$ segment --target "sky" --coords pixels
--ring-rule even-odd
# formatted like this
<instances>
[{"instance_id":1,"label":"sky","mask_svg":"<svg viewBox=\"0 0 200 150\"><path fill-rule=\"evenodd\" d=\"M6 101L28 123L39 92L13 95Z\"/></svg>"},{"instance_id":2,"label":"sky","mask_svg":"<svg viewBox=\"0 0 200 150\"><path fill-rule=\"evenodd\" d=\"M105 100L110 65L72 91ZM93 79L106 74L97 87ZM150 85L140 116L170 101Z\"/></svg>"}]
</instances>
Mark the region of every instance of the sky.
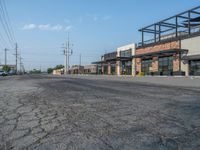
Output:
<instances>
[{"instance_id":1,"label":"sky","mask_svg":"<svg viewBox=\"0 0 200 150\"><path fill-rule=\"evenodd\" d=\"M67 40L67 35L70 34L70 41L73 45L73 54L70 58L70 65L80 64L79 58L81 54L81 64L86 65L92 62L100 60L101 55L107 52L115 51L117 47L133 43L138 43L141 39L141 35L137 30L141 28L181 12L200 5L200 0L3 0L6 2L6 6L19 49L20 53L23 58L24 65L26 70L37 69L47 70L47 68L56 66L56 65L64 63L63 49L63 45ZM8 53L8 63L13 64L15 59L13 55L15 50L11 47ZM6 45L0 40L1 51L0 52L1 63L4 63L4 52L2 48L6 48Z\"/></svg>"}]
</instances>

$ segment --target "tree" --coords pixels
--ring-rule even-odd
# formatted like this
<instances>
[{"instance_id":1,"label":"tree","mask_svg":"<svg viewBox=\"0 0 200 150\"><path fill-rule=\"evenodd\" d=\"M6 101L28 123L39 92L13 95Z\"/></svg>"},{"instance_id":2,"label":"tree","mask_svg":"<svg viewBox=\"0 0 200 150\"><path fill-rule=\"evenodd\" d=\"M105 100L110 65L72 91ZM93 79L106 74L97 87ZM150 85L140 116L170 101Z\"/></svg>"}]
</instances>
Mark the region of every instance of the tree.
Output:
<instances>
[{"instance_id":1,"label":"tree","mask_svg":"<svg viewBox=\"0 0 200 150\"><path fill-rule=\"evenodd\" d=\"M6 65L4 66L3 66L2 70L8 72L11 70L11 67L7 65Z\"/></svg>"},{"instance_id":2,"label":"tree","mask_svg":"<svg viewBox=\"0 0 200 150\"><path fill-rule=\"evenodd\" d=\"M58 65L54 68L55 70L59 69L63 69L65 67L62 65Z\"/></svg>"},{"instance_id":3,"label":"tree","mask_svg":"<svg viewBox=\"0 0 200 150\"><path fill-rule=\"evenodd\" d=\"M54 69L52 68L48 68L47 71L48 74L51 74L52 73Z\"/></svg>"}]
</instances>

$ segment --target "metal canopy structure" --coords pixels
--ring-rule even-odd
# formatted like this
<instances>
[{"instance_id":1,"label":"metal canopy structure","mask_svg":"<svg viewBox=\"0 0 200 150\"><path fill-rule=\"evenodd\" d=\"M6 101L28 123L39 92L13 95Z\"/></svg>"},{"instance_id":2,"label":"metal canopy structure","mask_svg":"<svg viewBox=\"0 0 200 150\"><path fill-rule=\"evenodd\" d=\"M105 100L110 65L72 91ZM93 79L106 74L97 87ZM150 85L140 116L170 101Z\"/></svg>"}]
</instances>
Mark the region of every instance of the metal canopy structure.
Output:
<instances>
[{"instance_id":1,"label":"metal canopy structure","mask_svg":"<svg viewBox=\"0 0 200 150\"><path fill-rule=\"evenodd\" d=\"M143 28L139 30L142 34L142 42L137 46L144 46L148 44L159 42L170 38L174 38L182 36L190 35L194 33L200 32L200 6L194 8L189 10L173 16ZM154 37L149 40L145 41L146 34L152 34L150 35Z\"/></svg>"}]
</instances>

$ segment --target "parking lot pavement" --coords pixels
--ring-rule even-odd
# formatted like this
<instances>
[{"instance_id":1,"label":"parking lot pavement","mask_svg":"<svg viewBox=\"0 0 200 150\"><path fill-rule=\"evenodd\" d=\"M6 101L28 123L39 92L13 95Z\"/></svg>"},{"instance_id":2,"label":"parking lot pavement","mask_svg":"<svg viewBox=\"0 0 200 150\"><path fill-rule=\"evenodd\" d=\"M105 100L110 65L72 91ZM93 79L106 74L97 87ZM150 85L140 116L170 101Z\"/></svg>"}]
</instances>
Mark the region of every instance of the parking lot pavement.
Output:
<instances>
[{"instance_id":1,"label":"parking lot pavement","mask_svg":"<svg viewBox=\"0 0 200 150\"><path fill-rule=\"evenodd\" d=\"M200 93L196 87L184 87L164 85L154 85L143 83L112 80L100 79L96 80L76 77L56 77L35 75L37 76L19 76L0 79L0 149L34 149L38 150L42 149L47 150L78 149L96 150L109 149L135 149L152 150L191 149L196 150L200 149Z\"/></svg>"},{"instance_id":2,"label":"parking lot pavement","mask_svg":"<svg viewBox=\"0 0 200 150\"><path fill-rule=\"evenodd\" d=\"M68 77L75 78L90 79L97 80L102 80L122 81L133 82L133 83L137 82L141 83L161 85L174 86L189 87L193 87L200 88L200 77L186 77L180 76L176 77L172 76L146 76L142 77L132 76L125 76L107 75L67 75Z\"/></svg>"}]
</instances>

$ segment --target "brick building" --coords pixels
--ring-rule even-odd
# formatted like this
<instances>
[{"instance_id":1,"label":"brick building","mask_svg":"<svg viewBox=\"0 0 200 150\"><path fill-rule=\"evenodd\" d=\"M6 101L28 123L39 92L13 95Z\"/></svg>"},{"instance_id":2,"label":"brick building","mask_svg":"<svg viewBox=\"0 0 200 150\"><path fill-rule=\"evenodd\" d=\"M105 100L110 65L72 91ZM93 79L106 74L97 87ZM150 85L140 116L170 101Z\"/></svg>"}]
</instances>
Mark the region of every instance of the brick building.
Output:
<instances>
[{"instance_id":1,"label":"brick building","mask_svg":"<svg viewBox=\"0 0 200 150\"><path fill-rule=\"evenodd\" d=\"M110 53L108 53L104 54L101 58L101 61L92 63L95 64L97 65L97 70L98 74L113 75L134 75L135 71L135 61L132 60L135 60L131 57L134 55L135 51L135 44L131 44L127 45L117 48L117 50Z\"/></svg>"},{"instance_id":2,"label":"brick building","mask_svg":"<svg viewBox=\"0 0 200 150\"><path fill-rule=\"evenodd\" d=\"M138 45L136 49L134 59L135 57L135 64L136 74L141 73L147 75L200 75L200 48L199 44L200 40L200 6L184 12L171 17L148 26L143 28L139 30L142 35L142 40Z\"/></svg>"},{"instance_id":3,"label":"brick building","mask_svg":"<svg viewBox=\"0 0 200 150\"><path fill-rule=\"evenodd\" d=\"M84 66L84 74L97 74L98 72L97 67L99 66L95 65L88 65Z\"/></svg>"}]
</instances>

